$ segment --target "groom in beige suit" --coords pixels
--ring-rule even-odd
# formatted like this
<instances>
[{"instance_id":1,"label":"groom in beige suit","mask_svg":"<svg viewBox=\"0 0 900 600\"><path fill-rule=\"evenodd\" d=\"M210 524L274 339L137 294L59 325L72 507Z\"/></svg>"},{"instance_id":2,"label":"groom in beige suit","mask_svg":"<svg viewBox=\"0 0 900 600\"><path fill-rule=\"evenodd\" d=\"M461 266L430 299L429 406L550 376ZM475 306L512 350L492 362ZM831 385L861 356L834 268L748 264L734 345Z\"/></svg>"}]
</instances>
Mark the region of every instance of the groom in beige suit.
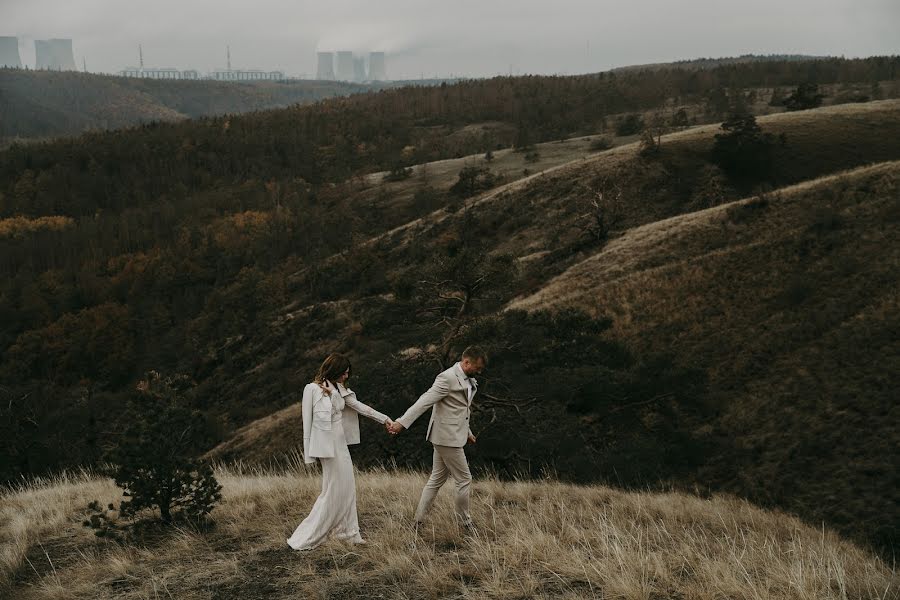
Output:
<instances>
[{"instance_id":1,"label":"groom in beige suit","mask_svg":"<svg viewBox=\"0 0 900 600\"><path fill-rule=\"evenodd\" d=\"M424 520L437 494L449 475L455 480L457 487L455 506L457 515L463 525L469 530L473 529L469 508L470 489L472 478L463 448L467 441L475 444L476 440L469 425L472 401L477 389L477 382L474 376L481 373L487 361L486 354L479 347L471 346L464 350L460 361L437 375L433 384L389 429L394 435L408 428L429 408L433 409L425 438L434 445L432 473L423 490L415 515L415 525L420 525Z\"/></svg>"}]
</instances>

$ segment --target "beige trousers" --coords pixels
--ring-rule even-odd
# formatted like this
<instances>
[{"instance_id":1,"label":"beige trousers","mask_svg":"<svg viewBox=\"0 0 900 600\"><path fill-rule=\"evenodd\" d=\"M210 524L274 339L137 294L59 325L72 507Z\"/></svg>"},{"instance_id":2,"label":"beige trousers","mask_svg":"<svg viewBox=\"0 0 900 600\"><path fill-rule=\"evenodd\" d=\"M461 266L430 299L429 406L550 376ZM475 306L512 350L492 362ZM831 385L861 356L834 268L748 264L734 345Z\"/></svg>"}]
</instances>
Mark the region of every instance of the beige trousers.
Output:
<instances>
[{"instance_id":1,"label":"beige trousers","mask_svg":"<svg viewBox=\"0 0 900 600\"><path fill-rule=\"evenodd\" d=\"M472 479L463 447L454 447L434 445L433 464L432 472L422 492L415 516L415 521L421 524L430 510L437 493L450 475L455 480L457 489L455 504L456 515L463 525L472 525L471 517L469 512L470 496L470 490Z\"/></svg>"}]
</instances>

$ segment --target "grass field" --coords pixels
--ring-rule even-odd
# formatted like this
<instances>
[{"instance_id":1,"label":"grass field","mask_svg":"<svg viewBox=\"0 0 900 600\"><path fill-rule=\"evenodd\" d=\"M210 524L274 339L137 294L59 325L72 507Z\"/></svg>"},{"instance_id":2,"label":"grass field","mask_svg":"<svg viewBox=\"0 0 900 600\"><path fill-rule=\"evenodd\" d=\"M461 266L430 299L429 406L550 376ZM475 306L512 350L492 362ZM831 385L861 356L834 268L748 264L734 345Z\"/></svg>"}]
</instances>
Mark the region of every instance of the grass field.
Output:
<instances>
[{"instance_id":1,"label":"grass field","mask_svg":"<svg viewBox=\"0 0 900 600\"><path fill-rule=\"evenodd\" d=\"M116 502L121 492L111 481L86 472L35 481L3 493L0 509L2 596L24 600L72 598L505 598L688 598L692 599L755 598L828 599L897 597L898 573L827 528L815 529L782 512L762 510L743 500L721 494L706 498L680 493L625 492L603 487L579 487L551 481L503 482L492 479L475 480L472 514L480 530L477 536L464 538L453 522L450 485L439 495L428 528L417 537L408 526L425 474L379 470L357 474L359 519L366 545L351 547L335 540L307 553L290 550L284 541L309 510L320 488L319 476L298 462L279 472L220 466L215 473L224 487L222 503L212 512L213 527L204 533L182 528L159 532L137 544L124 545L95 537L81 522L89 501Z\"/></svg>"}]
</instances>

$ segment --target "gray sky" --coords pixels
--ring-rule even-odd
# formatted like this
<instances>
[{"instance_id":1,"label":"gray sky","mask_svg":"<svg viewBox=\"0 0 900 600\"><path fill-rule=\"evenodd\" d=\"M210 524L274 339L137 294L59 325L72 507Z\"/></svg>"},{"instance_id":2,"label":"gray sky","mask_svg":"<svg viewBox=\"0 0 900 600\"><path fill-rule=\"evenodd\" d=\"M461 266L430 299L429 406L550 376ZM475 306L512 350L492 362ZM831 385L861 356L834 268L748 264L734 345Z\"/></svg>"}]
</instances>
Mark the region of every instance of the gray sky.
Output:
<instances>
[{"instance_id":1,"label":"gray sky","mask_svg":"<svg viewBox=\"0 0 900 600\"><path fill-rule=\"evenodd\" d=\"M479 77L498 74L594 72L625 65L693 58L772 53L859 56L900 53L900 0L474 0L317 0L0 0L0 35L18 35L23 63L34 66L34 39L58 37L72 38L77 66L85 57L89 71L113 72L138 62L138 42L143 46L145 66L195 68L203 72L225 66L225 45L231 46L232 67L281 70L289 75L314 74L317 50L386 51L388 76L393 79L456 75Z\"/></svg>"}]
</instances>

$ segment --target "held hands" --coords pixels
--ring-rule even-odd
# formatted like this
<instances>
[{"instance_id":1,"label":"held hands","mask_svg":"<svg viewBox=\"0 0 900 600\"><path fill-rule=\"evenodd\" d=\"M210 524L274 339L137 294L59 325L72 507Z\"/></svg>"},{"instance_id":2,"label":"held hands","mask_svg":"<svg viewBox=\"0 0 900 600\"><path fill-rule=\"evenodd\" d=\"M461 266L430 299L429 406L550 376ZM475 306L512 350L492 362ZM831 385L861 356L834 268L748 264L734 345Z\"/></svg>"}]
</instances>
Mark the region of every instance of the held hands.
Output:
<instances>
[{"instance_id":1,"label":"held hands","mask_svg":"<svg viewBox=\"0 0 900 600\"><path fill-rule=\"evenodd\" d=\"M406 429L401 423L391 420L389 417L384 423L386 430L392 435L396 435L400 433ZM468 442L472 443L476 443L477 439L475 435L469 432L468 436Z\"/></svg>"}]
</instances>

